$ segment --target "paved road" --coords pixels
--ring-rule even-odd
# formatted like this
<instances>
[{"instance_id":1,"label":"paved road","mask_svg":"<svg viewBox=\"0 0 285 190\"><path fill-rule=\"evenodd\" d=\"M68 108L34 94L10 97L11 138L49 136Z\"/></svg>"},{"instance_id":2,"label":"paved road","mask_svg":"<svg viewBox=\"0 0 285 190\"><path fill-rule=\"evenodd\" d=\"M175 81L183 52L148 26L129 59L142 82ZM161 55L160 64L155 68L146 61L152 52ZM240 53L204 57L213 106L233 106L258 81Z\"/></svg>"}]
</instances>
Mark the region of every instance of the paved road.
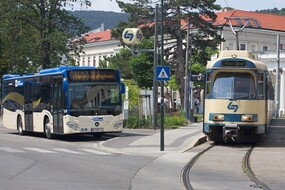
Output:
<instances>
[{"instance_id":1,"label":"paved road","mask_svg":"<svg viewBox=\"0 0 285 190\"><path fill-rule=\"evenodd\" d=\"M19 136L16 131L4 128L0 124L0 170L5 172L0 172L0 178L1 190L26 189L36 190L41 189L45 190L58 189L78 190L101 189L123 190L128 189L163 189L168 190L182 189L180 178L180 173L185 164L192 158L193 154L184 152L201 133L201 123L175 130L165 130L165 151L160 151L159 136L159 131L149 130L136 130L126 129L122 134L104 136L100 139L95 139L90 135L61 137L51 140L46 139L43 134L31 134L23 136Z\"/></svg>"}]
</instances>

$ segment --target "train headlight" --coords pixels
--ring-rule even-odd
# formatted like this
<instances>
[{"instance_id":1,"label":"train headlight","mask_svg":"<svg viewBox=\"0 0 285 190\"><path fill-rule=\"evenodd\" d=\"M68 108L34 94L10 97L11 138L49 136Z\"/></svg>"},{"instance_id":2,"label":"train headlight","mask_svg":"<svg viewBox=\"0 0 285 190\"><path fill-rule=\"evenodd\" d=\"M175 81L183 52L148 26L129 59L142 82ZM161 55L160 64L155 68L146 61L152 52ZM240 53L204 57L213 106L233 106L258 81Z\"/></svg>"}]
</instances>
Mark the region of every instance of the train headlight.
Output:
<instances>
[{"instance_id":1,"label":"train headlight","mask_svg":"<svg viewBox=\"0 0 285 190\"><path fill-rule=\"evenodd\" d=\"M215 121L224 121L224 114L214 114L213 119Z\"/></svg>"},{"instance_id":2,"label":"train headlight","mask_svg":"<svg viewBox=\"0 0 285 190\"><path fill-rule=\"evenodd\" d=\"M249 114L245 115L241 115L241 121L253 121L253 115Z\"/></svg>"}]
</instances>

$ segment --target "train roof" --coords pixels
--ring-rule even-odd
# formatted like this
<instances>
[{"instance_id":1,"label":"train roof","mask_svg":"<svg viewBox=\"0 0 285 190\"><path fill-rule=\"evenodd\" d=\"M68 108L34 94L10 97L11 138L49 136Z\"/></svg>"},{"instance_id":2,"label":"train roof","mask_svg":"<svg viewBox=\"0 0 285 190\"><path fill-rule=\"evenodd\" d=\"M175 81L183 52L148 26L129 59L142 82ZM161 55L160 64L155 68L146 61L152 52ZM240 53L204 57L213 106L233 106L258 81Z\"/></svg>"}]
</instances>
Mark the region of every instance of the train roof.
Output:
<instances>
[{"instance_id":1,"label":"train roof","mask_svg":"<svg viewBox=\"0 0 285 190\"><path fill-rule=\"evenodd\" d=\"M239 50L240 51L234 50L230 50L226 51L220 51L216 59L208 62L206 69L212 69L217 66L215 64L220 61L225 59L229 60L233 59L237 60L238 59L246 60L252 62L256 69L261 70L268 70L266 64L258 60L257 61L256 55L255 55L251 52L247 51L243 51Z\"/></svg>"}]
</instances>

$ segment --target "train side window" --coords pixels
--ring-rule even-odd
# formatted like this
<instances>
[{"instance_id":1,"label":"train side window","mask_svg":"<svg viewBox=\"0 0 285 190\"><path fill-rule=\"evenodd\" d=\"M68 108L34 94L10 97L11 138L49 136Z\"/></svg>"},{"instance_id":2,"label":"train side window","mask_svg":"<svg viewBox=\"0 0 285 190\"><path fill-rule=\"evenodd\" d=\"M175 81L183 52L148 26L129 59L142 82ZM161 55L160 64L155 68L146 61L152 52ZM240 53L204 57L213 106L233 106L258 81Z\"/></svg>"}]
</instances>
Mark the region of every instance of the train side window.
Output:
<instances>
[{"instance_id":1,"label":"train side window","mask_svg":"<svg viewBox=\"0 0 285 190\"><path fill-rule=\"evenodd\" d=\"M264 97L264 77L263 73L259 73L258 76L258 96L262 98Z\"/></svg>"},{"instance_id":2,"label":"train side window","mask_svg":"<svg viewBox=\"0 0 285 190\"><path fill-rule=\"evenodd\" d=\"M206 95L210 95L211 85L211 73L206 73Z\"/></svg>"}]
</instances>

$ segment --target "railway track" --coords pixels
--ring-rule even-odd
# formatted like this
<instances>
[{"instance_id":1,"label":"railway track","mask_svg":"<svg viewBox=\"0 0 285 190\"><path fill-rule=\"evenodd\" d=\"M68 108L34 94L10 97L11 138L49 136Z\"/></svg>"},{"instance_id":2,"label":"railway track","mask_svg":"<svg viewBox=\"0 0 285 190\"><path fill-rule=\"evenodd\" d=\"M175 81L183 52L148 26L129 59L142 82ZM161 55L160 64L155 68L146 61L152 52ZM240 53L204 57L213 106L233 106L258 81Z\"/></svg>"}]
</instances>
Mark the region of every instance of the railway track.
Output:
<instances>
[{"instance_id":1,"label":"railway track","mask_svg":"<svg viewBox=\"0 0 285 190\"><path fill-rule=\"evenodd\" d=\"M191 181L190 175L191 169L196 162L207 152L212 149L216 145L210 145L191 159L184 167L181 173L181 181L184 189L187 190L194 190L196 189L192 186ZM255 183L255 185L251 185L251 187L266 190L270 190L270 188L260 179L255 175L251 168L250 163L250 156L254 148L254 145L247 150L243 158L241 167L244 169L244 173L248 176L251 181Z\"/></svg>"},{"instance_id":2,"label":"railway track","mask_svg":"<svg viewBox=\"0 0 285 190\"><path fill-rule=\"evenodd\" d=\"M255 186L264 190L270 190L270 188L260 179L258 179L258 178L254 173L251 168L250 163L250 155L251 155L253 148L254 150L254 144L246 153L243 159L243 167L245 171L245 172L250 179L257 185Z\"/></svg>"}]
</instances>

